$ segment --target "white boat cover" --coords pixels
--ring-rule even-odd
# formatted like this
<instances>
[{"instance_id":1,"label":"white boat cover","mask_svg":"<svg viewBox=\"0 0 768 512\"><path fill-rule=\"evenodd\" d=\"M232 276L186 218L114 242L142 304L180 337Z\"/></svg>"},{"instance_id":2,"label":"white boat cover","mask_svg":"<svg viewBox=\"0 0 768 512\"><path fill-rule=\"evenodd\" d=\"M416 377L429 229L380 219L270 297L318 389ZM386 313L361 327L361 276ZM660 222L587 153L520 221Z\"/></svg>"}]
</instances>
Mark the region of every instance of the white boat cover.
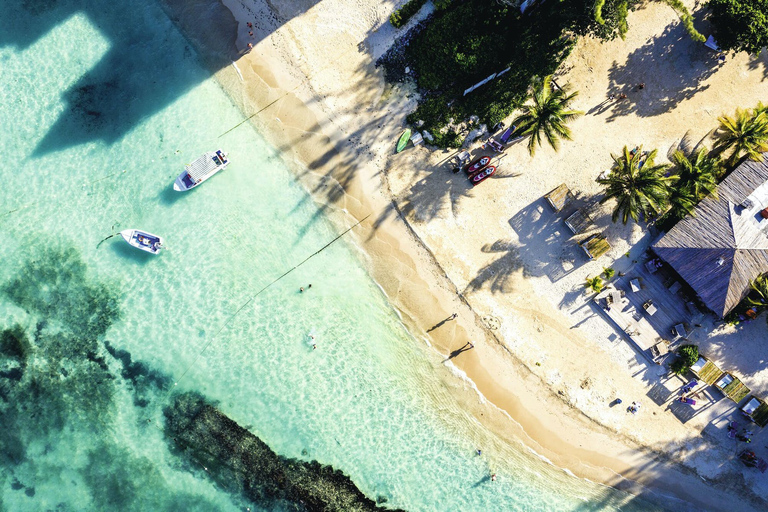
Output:
<instances>
[{"instance_id":1,"label":"white boat cover","mask_svg":"<svg viewBox=\"0 0 768 512\"><path fill-rule=\"evenodd\" d=\"M218 169L225 163L215 152L208 152L197 159L187 166L186 169L191 179L196 183L205 178Z\"/></svg>"}]
</instances>

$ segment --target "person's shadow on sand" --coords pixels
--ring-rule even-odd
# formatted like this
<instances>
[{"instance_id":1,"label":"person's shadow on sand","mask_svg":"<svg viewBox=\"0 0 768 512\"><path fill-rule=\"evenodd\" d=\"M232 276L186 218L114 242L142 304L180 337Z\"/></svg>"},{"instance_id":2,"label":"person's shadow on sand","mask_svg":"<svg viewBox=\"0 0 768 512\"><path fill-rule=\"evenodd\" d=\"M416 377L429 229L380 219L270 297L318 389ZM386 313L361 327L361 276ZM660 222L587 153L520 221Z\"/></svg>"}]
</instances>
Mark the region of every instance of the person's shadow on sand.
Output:
<instances>
[{"instance_id":1,"label":"person's shadow on sand","mask_svg":"<svg viewBox=\"0 0 768 512\"><path fill-rule=\"evenodd\" d=\"M456 314L452 314L452 315L439 322L427 330L427 332L430 332L440 327L449 321L454 320L457 316Z\"/></svg>"},{"instance_id":2,"label":"person's shadow on sand","mask_svg":"<svg viewBox=\"0 0 768 512\"><path fill-rule=\"evenodd\" d=\"M449 356L443 361L444 363L454 358L462 353L472 349L474 348L474 346L471 342L467 342L465 345L458 349L451 352Z\"/></svg>"}]
</instances>

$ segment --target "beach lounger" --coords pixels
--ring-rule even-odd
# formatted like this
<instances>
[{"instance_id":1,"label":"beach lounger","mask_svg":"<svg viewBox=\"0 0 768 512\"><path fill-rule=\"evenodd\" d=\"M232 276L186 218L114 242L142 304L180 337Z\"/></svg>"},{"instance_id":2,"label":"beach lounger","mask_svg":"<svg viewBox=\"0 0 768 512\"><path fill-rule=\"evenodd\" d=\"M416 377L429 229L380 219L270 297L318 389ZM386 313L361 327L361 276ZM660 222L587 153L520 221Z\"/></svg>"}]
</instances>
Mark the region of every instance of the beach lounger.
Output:
<instances>
[{"instance_id":1,"label":"beach lounger","mask_svg":"<svg viewBox=\"0 0 768 512\"><path fill-rule=\"evenodd\" d=\"M693 390L699 384L697 380L693 379L695 380L692 380L681 389L682 394L683 393L687 393Z\"/></svg>"},{"instance_id":2,"label":"beach lounger","mask_svg":"<svg viewBox=\"0 0 768 512\"><path fill-rule=\"evenodd\" d=\"M694 399L685 397L680 397L678 400L689 405L696 405L696 401Z\"/></svg>"}]
</instances>

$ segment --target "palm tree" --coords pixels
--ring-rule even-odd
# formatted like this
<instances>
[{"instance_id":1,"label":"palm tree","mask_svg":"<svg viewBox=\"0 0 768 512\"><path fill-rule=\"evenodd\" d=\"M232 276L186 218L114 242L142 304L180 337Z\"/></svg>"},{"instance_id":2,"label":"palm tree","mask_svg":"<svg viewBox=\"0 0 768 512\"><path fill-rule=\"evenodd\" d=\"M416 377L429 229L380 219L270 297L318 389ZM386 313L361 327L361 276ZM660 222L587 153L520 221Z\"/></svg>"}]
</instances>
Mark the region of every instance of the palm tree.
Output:
<instances>
[{"instance_id":1,"label":"palm tree","mask_svg":"<svg viewBox=\"0 0 768 512\"><path fill-rule=\"evenodd\" d=\"M598 275L592 278L588 277L586 278L585 287L592 290L593 292L598 293L603 290L603 281Z\"/></svg>"},{"instance_id":2,"label":"palm tree","mask_svg":"<svg viewBox=\"0 0 768 512\"><path fill-rule=\"evenodd\" d=\"M763 275L750 282L750 287L754 293L752 293L748 296L747 301L751 306L756 306L763 307L768 306L768 275Z\"/></svg>"},{"instance_id":3,"label":"palm tree","mask_svg":"<svg viewBox=\"0 0 768 512\"><path fill-rule=\"evenodd\" d=\"M678 220L681 220L687 216L692 214L698 201L696 197L689 187L681 186L671 187L669 199L670 208L666 213L667 216L673 217Z\"/></svg>"},{"instance_id":4,"label":"palm tree","mask_svg":"<svg viewBox=\"0 0 768 512\"><path fill-rule=\"evenodd\" d=\"M713 194L714 198L717 199L717 178L722 170L722 165L719 157L709 157L705 148L700 148L689 156L679 149L672 154L672 160L675 165L679 179L677 186L688 188L696 201L700 200L708 194Z\"/></svg>"},{"instance_id":5,"label":"palm tree","mask_svg":"<svg viewBox=\"0 0 768 512\"><path fill-rule=\"evenodd\" d=\"M735 117L723 115L718 118L720 124L715 134L717 140L713 149L719 153L732 151L729 162L733 167L741 156L745 156L755 161L761 161L763 151L768 151L768 113L759 109L762 105L758 105L758 109L754 113L747 110L737 109Z\"/></svg>"},{"instance_id":6,"label":"palm tree","mask_svg":"<svg viewBox=\"0 0 768 512\"><path fill-rule=\"evenodd\" d=\"M553 90L552 85L552 77L550 74L534 84L531 97L532 103L521 106L522 114L513 120L512 124L517 126L516 135L529 136L528 147L529 152L533 157L537 145L541 146L542 135L555 150L559 150L559 138L571 140L571 131L565 124L580 116L584 112L568 109L569 105L578 94L578 92L569 93L567 87Z\"/></svg>"},{"instance_id":7,"label":"palm tree","mask_svg":"<svg viewBox=\"0 0 768 512\"><path fill-rule=\"evenodd\" d=\"M677 180L677 176L666 176L665 172L668 166L661 164L657 165L653 162L657 152L655 149L644 157L641 147L631 152L625 146L621 156L611 155L614 161L614 165L610 174L605 178L596 180L601 184L606 186L606 196L599 202L603 203L614 198L618 201L612 215L613 223L620 218L625 225L630 217L637 222L641 213L645 219L653 217L662 211L669 201L671 183Z\"/></svg>"}]
</instances>

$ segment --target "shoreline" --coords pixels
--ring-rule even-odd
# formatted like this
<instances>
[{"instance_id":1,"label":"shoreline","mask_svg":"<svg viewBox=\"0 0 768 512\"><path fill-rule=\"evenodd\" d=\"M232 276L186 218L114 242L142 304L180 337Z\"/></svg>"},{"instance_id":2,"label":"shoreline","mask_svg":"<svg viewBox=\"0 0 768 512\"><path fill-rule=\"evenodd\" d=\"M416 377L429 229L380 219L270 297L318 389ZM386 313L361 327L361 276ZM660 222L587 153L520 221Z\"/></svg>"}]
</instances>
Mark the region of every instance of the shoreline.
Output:
<instances>
[{"instance_id":1,"label":"shoreline","mask_svg":"<svg viewBox=\"0 0 768 512\"><path fill-rule=\"evenodd\" d=\"M356 245L363 253L370 273L415 339L428 339L432 349L444 356L468 340L475 341L475 349L453 363L477 387L477 391L496 408L496 412L480 402L471 387L462 384L462 396L455 398L462 408L508 444L520 441L539 457L574 475L649 498L647 490L673 495L701 508L721 509L732 504L733 494L716 492L696 475L659 455L663 452L642 446L595 421L562 397L558 390L540 377L506 345L504 338L484 325L481 313L466 298L430 247L398 207L387 172L404 159L388 155L411 103L382 79L364 48L376 47L377 41L356 41L346 33L345 50L337 60L354 61L335 76L344 84L316 83L320 74L335 70L303 59L298 43L307 38L292 21L268 28L254 50L229 66L222 66L221 54L231 55L248 40L245 22L228 13L245 14L245 4L237 0L223 0L223 9L175 0L164 0L187 38L199 17L209 19L215 10L216 32L197 35L193 42L204 60L217 59L215 78L246 115L274 102L273 106L252 118L259 131L282 155L317 205L338 226L345 226L373 212L373 216L354 231ZM388 5L377 4L380 9L366 21L373 21L372 35L385 24ZM428 333L429 329L455 311L459 314L457 321ZM536 327L519 322L519 336L526 337ZM266 4L263 12L249 12L278 19ZM460 380L447 369L440 369L447 379ZM535 294L531 284L516 293ZM538 313L549 326L558 322ZM428 151L421 146L412 150L413 155ZM359 90L348 92L349 85L359 86ZM361 117L374 120L364 124ZM364 135L373 142L364 144Z\"/></svg>"}]
</instances>

